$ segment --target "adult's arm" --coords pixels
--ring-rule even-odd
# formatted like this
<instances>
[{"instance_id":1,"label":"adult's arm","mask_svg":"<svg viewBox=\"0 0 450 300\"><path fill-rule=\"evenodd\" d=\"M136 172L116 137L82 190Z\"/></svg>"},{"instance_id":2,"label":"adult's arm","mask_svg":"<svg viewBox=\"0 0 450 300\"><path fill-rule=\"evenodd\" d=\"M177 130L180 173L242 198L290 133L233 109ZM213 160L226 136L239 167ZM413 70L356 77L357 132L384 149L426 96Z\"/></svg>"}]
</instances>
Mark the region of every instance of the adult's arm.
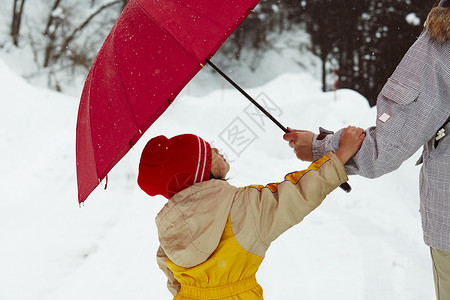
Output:
<instances>
[{"instance_id":1,"label":"adult's arm","mask_svg":"<svg viewBox=\"0 0 450 300\"><path fill-rule=\"evenodd\" d=\"M357 174L365 177L376 178L397 169L402 163L410 157L424 144L434 142L434 136L450 115L450 42L439 43L424 31L408 51L379 94L377 101L377 115L376 126L371 127L366 130L366 137L359 152L351 159L347 163L345 167L348 174ZM314 160L328 151L335 151L339 146L339 141L343 128L334 134L321 130L320 140L317 135L313 138L312 149Z\"/></svg>"}]
</instances>

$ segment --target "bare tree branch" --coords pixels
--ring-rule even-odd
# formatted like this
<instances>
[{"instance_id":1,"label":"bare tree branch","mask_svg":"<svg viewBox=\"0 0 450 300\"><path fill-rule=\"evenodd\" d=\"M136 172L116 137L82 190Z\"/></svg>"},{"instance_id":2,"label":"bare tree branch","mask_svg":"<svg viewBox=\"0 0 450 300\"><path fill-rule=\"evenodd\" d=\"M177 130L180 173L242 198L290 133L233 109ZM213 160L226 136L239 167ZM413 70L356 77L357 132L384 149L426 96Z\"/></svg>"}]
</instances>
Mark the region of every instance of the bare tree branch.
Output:
<instances>
[{"instance_id":1,"label":"bare tree branch","mask_svg":"<svg viewBox=\"0 0 450 300\"><path fill-rule=\"evenodd\" d=\"M54 60L56 60L65 52L69 45L74 39L77 33L81 31L89 24L91 20L105 9L117 4L123 4L123 0L118 0L103 5L101 6L94 12L82 23L76 28L72 31L72 32L64 41L59 52L59 53L54 56Z\"/></svg>"},{"instance_id":2,"label":"bare tree branch","mask_svg":"<svg viewBox=\"0 0 450 300\"><path fill-rule=\"evenodd\" d=\"M48 35L49 33L50 28L54 21L55 20L54 11L58 8L61 1L62 0L55 0L55 1L51 10L51 12L49 16L46 28L44 32L44 35Z\"/></svg>"},{"instance_id":3,"label":"bare tree branch","mask_svg":"<svg viewBox=\"0 0 450 300\"><path fill-rule=\"evenodd\" d=\"M13 14L11 26L11 31L10 33L13 40L14 45L18 47L18 41L20 29L22 14L23 16L23 11L25 0L21 0L19 9L17 9L17 4L19 0L14 0L13 10Z\"/></svg>"}]
</instances>

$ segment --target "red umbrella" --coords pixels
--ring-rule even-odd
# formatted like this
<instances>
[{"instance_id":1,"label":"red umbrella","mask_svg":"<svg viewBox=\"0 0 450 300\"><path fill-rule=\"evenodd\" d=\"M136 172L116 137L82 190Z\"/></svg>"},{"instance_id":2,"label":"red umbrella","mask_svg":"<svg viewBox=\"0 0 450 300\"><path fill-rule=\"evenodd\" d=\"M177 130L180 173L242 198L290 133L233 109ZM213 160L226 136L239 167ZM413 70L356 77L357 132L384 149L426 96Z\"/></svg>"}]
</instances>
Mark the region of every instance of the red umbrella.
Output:
<instances>
[{"instance_id":1,"label":"red umbrella","mask_svg":"<svg viewBox=\"0 0 450 300\"><path fill-rule=\"evenodd\" d=\"M106 39L91 68L85 83L79 107L76 135L76 146L78 197L79 203L83 202L113 167L131 148L151 125L166 109L184 87L207 62L230 82L282 129L287 132L283 126L215 66L209 60L227 38L251 12L260 0L198 0L194 1L176 0L130 0Z\"/></svg>"},{"instance_id":2,"label":"red umbrella","mask_svg":"<svg viewBox=\"0 0 450 300\"><path fill-rule=\"evenodd\" d=\"M157 118L162 114L183 88L205 64L205 60L211 57L226 39L249 14L259 1L255 0L198 0L194 1L172 0L130 0L106 39L93 64L86 80L79 107L76 135L76 145L78 196L79 203L83 202L113 167L129 150Z\"/></svg>"}]
</instances>

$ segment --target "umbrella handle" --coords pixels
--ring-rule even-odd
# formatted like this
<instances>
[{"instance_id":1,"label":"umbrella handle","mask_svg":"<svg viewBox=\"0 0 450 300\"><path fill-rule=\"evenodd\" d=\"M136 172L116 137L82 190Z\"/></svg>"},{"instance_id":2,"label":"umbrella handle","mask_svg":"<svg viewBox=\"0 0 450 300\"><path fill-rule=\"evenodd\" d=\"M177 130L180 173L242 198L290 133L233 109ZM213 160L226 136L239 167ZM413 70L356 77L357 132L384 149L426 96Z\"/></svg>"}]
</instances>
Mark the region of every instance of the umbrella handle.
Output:
<instances>
[{"instance_id":1,"label":"umbrella handle","mask_svg":"<svg viewBox=\"0 0 450 300\"><path fill-rule=\"evenodd\" d=\"M289 131L265 109L255 100L248 94L238 85L215 65L208 59L204 60L217 72L223 77L240 92L262 112L280 128L286 133L290 132Z\"/></svg>"},{"instance_id":2,"label":"umbrella handle","mask_svg":"<svg viewBox=\"0 0 450 300\"><path fill-rule=\"evenodd\" d=\"M285 127L277 120L266 110L255 100L247 93L237 84L223 72L214 64L208 59L205 59L206 63L207 63L218 73L224 78L234 87L242 94L252 103L271 120L280 128L286 133L290 133L289 132L286 127ZM345 192L349 193L351 190L351 186L346 182L340 185L341 190L342 188Z\"/></svg>"}]
</instances>

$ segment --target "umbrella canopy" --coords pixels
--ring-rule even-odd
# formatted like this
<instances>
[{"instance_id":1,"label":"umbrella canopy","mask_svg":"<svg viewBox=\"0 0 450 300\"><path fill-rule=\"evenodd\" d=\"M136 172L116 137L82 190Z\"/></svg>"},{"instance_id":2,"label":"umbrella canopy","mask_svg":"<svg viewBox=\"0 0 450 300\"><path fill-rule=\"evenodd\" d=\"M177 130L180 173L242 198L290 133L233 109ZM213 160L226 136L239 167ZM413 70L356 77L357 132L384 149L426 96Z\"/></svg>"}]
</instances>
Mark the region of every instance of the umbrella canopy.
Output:
<instances>
[{"instance_id":1,"label":"umbrella canopy","mask_svg":"<svg viewBox=\"0 0 450 300\"><path fill-rule=\"evenodd\" d=\"M79 107L76 134L76 145L78 201L83 202L113 167L131 148L151 125L167 108L183 88L187 84L218 49L226 39L248 15L260 0L198 0L194 1L176 0L130 0L108 35L91 68L85 83Z\"/></svg>"}]
</instances>

